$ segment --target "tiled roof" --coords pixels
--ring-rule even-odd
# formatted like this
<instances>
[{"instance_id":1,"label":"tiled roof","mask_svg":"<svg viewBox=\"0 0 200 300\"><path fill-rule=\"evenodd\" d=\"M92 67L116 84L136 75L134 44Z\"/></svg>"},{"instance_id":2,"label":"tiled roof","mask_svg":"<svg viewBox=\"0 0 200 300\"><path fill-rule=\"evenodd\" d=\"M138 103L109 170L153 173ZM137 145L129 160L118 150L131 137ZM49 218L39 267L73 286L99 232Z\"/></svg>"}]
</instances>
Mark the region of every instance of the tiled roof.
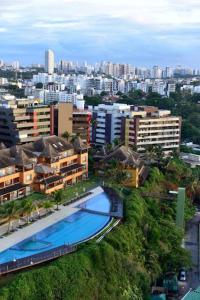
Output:
<instances>
[{"instance_id":1,"label":"tiled roof","mask_svg":"<svg viewBox=\"0 0 200 300\"><path fill-rule=\"evenodd\" d=\"M74 141L74 145L71 144L64 139L56 136L50 136L48 137L44 137L40 139L33 143L29 143L24 145L17 145L10 148L4 148L4 146L0 144L0 168L3 168L17 164L15 165L23 166L29 164L33 164L36 162L36 158L42 156L40 157L52 158L59 157L61 153L66 151L75 149L77 151L83 148L86 149L87 145L84 144L80 138L79 138Z\"/></svg>"},{"instance_id":2,"label":"tiled roof","mask_svg":"<svg viewBox=\"0 0 200 300\"><path fill-rule=\"evenodd\" d=\"M35 172L39 174L54 174L54 171L56 171L52 168L51 168L48 166L40 164L39 164L35 166Z\"/></svg>"},{"instance_id":3,"label":"tiled roof","mask_svg":"<svg viewBox=\"0 0 200 300\"><path fill-rule=\"evenodd\" d=\"M139 154L131 150L131 149L124 146L121 146L116 148L115 147L114 151L113 151L102 159L103 162L109 161L113 159L115 159L120 162L125 164L126 165L133 166L137 166L137 167L141 166L142 161Z\"/></svg>"}]
</instances>

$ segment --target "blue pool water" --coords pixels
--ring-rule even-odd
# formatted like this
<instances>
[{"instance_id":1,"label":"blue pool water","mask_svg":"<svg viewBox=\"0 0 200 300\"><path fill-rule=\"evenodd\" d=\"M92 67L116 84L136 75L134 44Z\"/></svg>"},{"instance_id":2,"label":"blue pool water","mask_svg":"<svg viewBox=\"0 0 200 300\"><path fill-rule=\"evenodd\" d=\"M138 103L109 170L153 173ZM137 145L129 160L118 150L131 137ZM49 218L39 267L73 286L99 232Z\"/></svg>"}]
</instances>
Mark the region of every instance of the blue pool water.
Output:
<instances>
[{"instance_id":1,"label":"blue pool water","mask_svg":"<svg viewBox=\"0 0 200 300\"><path fill-rule=\"evenodd\" d=\"M66 244L72 244L80 242L92 236L98 232L106 226L110 219L110 217L95 214L91 214L86 212L81 211L76 213L41 231L0 254L0 263L4 263L16 259L22 258L43 252L57 247ZM105 193L102 193L94 197L84 203L84 207L93 210L105 212L110 212L110 203L109 199Z\"/></svg>"},{"instance_id":2,"label":"blue pool water","mask_svg":"<svg viewBox=\"0 0 200 300\"><path fill-rule=\"evenodd\" d=\"M92 198L87 201L82 203L80 206L81 207L93 210L100 212L109 212L110 210L110 202L108 196L104 193L103 193L98 195L93 198ZM105 199L105 201L102 201L102 194Z\"/></svg>"}]
</instances>

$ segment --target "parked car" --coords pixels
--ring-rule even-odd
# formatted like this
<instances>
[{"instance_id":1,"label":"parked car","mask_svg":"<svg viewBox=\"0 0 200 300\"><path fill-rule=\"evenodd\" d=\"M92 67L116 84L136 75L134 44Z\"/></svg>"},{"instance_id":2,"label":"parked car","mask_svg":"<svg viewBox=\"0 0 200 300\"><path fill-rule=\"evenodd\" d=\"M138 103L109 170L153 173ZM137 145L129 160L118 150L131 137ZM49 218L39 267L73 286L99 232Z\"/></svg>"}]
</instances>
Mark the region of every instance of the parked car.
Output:
<instances>
[{"instance_id":1,"label":"parked car","mask_svg":"<svg viewBox=\"0 0 200 300\"><path fill-rule=\"evenodd\" d=\"M185 269L183 268L181 269L180 270L178 275L178 279L179 281L183 281L183 282L187 281L187 274Z\"/></svg>"}]
</instances>

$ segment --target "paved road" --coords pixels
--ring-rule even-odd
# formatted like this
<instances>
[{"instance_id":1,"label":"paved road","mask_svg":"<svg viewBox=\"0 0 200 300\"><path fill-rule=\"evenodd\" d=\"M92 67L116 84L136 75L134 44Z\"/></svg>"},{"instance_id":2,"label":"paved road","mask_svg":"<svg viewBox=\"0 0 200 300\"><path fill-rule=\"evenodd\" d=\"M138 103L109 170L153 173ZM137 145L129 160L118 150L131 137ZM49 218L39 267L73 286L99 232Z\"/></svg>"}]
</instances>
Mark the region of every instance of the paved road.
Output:
<instances>
[{"instance_id":1,"label":"paved road","mask_svg":"<svg viewBox=\"0 0 200 300\"><path fill-rule=\"evenodd\" d=\"M187 230L185 240L185 248L190 251L193 265L192 266L192 270L188 272L188 284L190 288L197 288L200 284L200 272L199 265L200 267L199 256L198 236L198 226L200 222L200 213L197 213L193 219L191 220L187 226Z\"/></svg>"},{"instance_id":2,"label":"paved road","mask_svg":"<svg viewBox=\"0 0 200 300\"><path fill-rule=\"evenodd\" d=\"M179 285L181 294L179 299L183 299L182 298L189 290L190 289L194 289L200 286L200 269L199 254L198 237L199 233L198 228L200 221L200 212L194 216L194 217L187 225L185 239L184 243L185 247L189 252L190 250L192 261L192 266L191 270L188 271L188 281L187 283L183 283L179 282Z\"/></svg>"}]
</instances>

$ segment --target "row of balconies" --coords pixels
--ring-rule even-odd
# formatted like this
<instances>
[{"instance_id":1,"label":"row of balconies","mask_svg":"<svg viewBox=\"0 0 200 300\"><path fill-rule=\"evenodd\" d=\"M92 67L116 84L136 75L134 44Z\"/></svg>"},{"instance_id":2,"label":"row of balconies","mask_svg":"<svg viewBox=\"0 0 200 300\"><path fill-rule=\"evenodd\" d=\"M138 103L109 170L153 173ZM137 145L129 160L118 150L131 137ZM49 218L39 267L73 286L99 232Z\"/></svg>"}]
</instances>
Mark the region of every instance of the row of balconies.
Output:
<instances>
[{"instance_id":1,"label":"row of balconies","mask_svg":"<svg viewBox=\"0 0 200 300\"><path fill-rule=\"evenodd\" d=\"M137 143L138 147L140 144L141 146L143 145L147 145L162 144L167 144L167 143L171 144L171 143L173 144L174 142L178 144L180 143L179 139L175 140L162 140L164 141L158 140L154 141L148 140L141 142L142 141L138 142Z\"/></svg>"},{"instance_id":2,"label":"row of balconies","mask_svg":"<svg viewBox=\"0 0 200 300\"><path fill-rule=\"evenodd\" d=\"M139 140L144 139L156 139L156 140L158 139L169 138L167 137L172 138L181 136L178 134L180 133L176 133L172 134L163 134L157 135L159 134L153 135L148 135L150 134L146 135L142 134L137 136L138 141Z\"/></svg>"}]
</instances>

